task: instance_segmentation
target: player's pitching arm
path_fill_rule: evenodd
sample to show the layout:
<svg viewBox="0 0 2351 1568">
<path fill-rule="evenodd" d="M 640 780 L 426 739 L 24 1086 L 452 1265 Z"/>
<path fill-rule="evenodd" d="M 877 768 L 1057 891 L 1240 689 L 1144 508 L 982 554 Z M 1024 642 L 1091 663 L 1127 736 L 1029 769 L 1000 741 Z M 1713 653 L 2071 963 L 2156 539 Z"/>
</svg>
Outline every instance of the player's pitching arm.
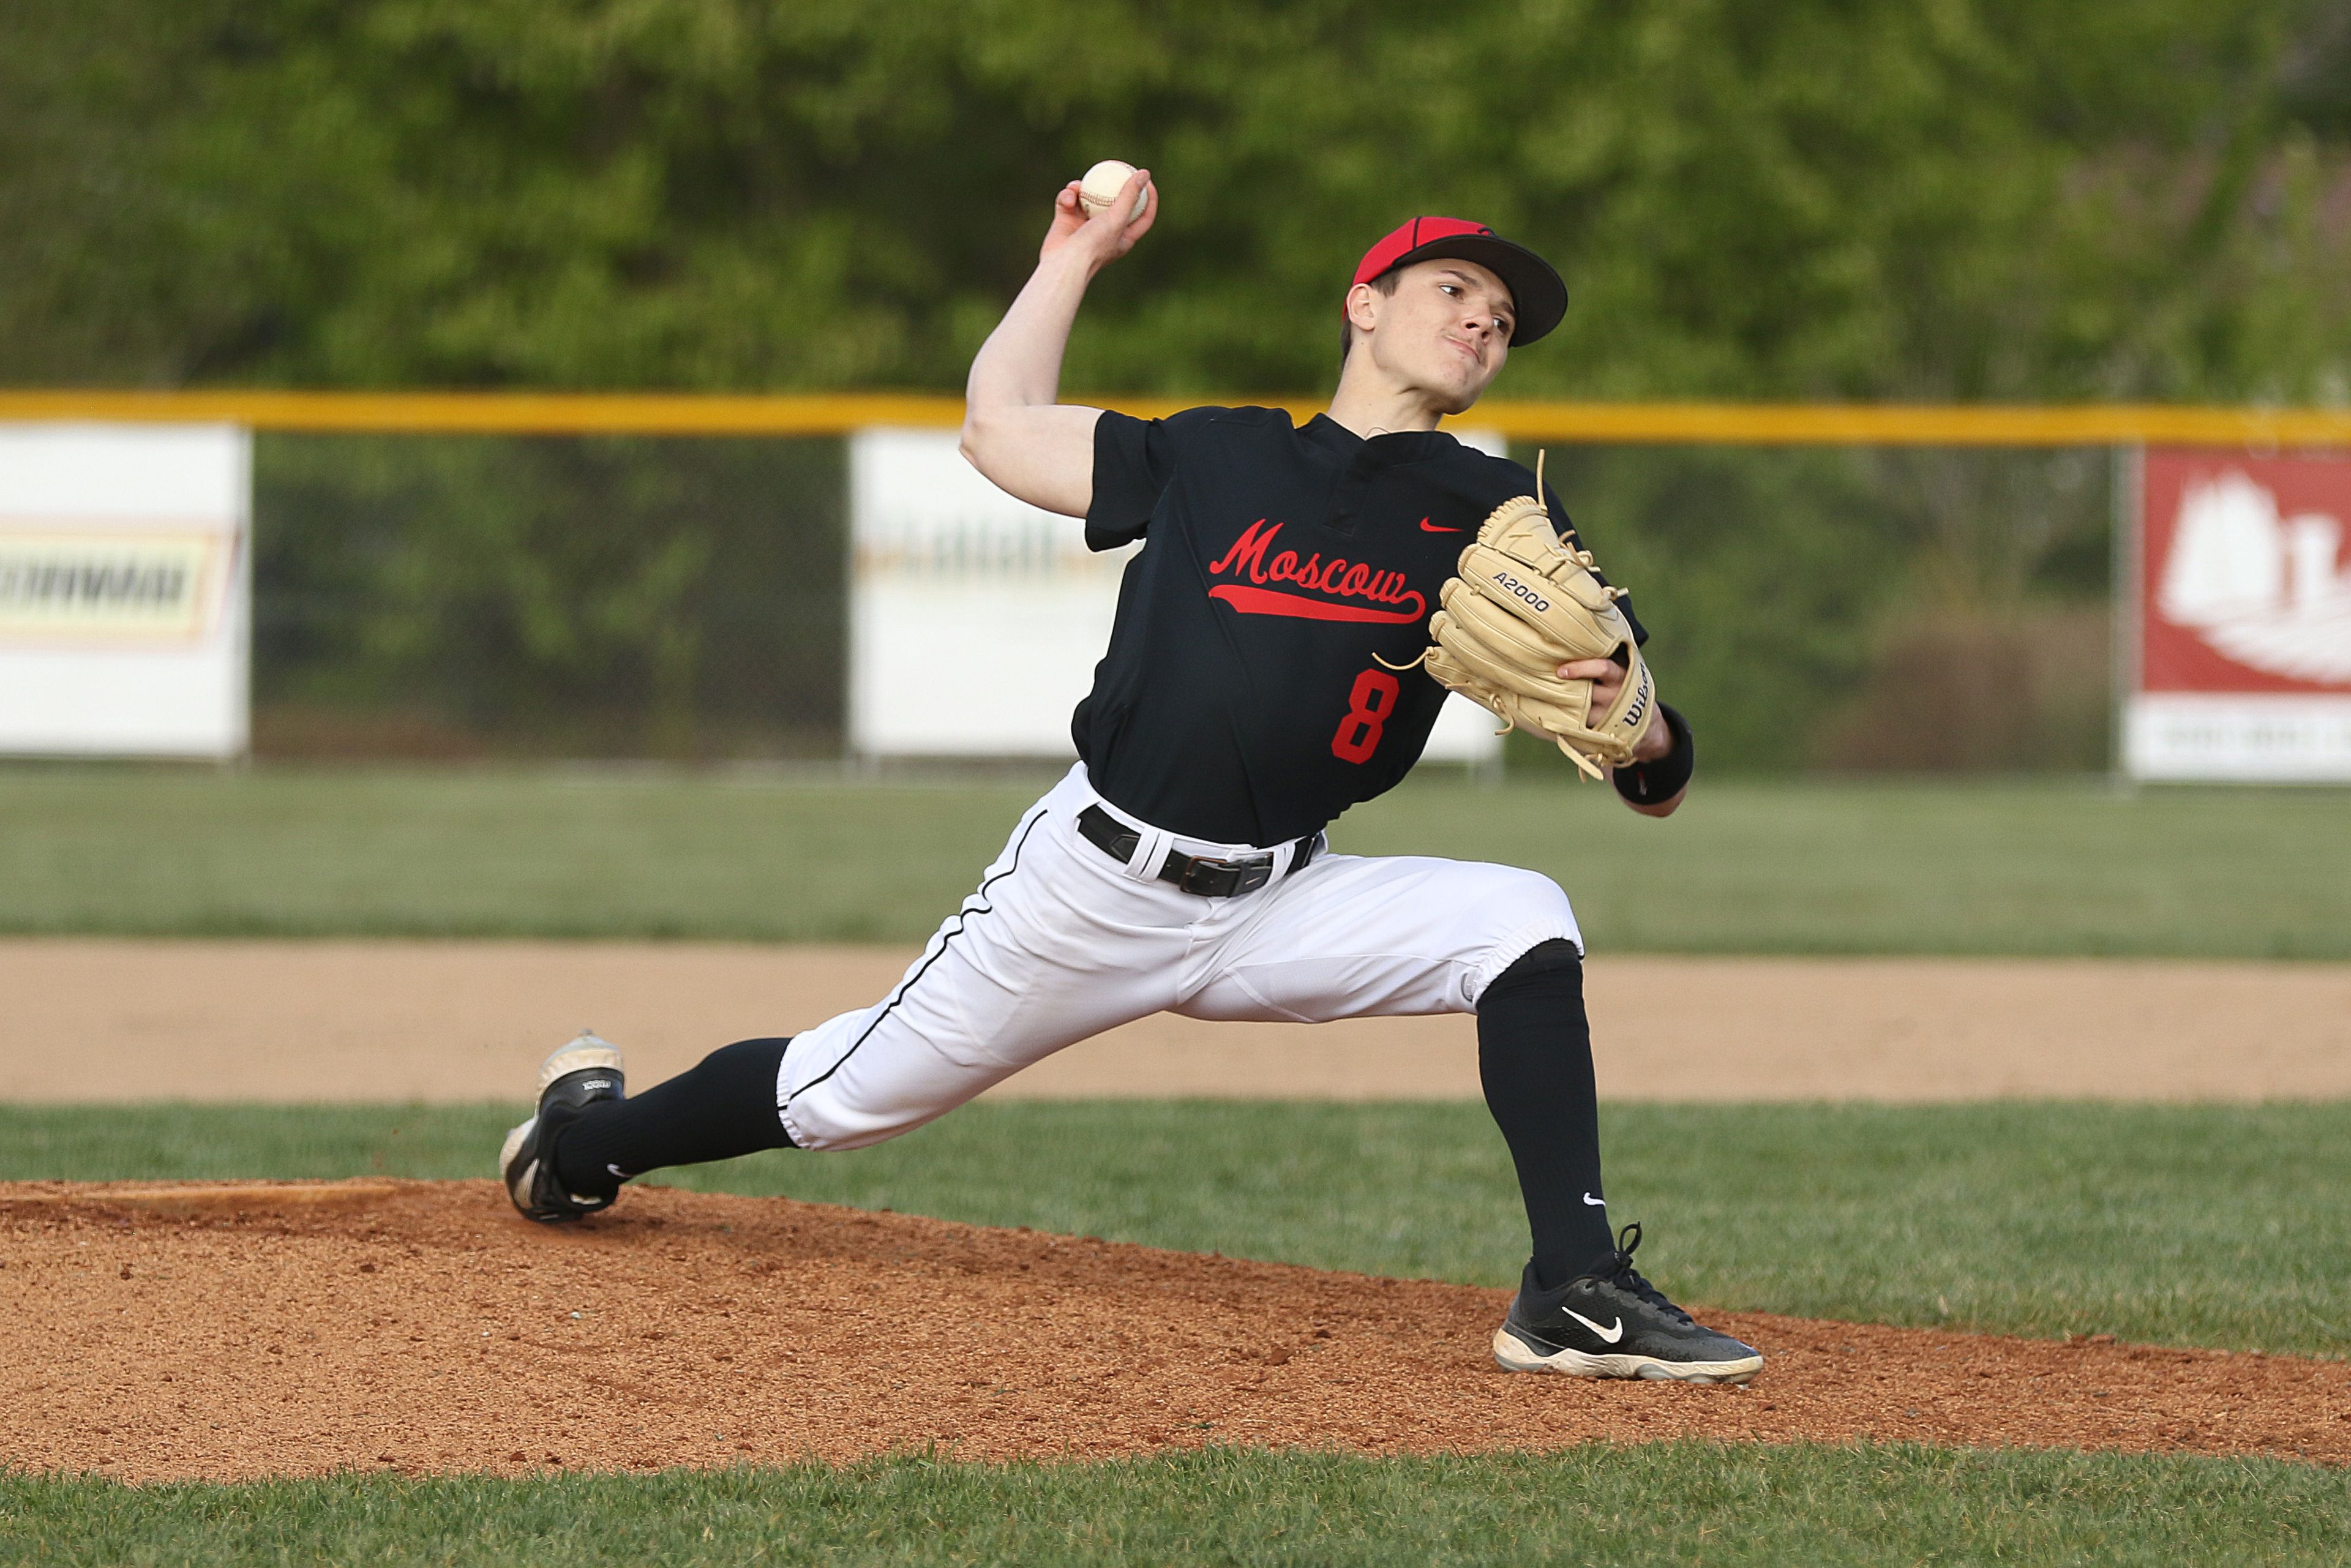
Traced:
<svg viewBox="0 0 2351 1568">
<path fill-rule="evenodd" d="M 1611 660 L 1604 658 L 1566 662 L 1557 671 L 1562 680 L 1591 679 L 1594 684 L 1593 705 L 1595 711 L 1604 711 L 1613 705 L 1625 678 L 1625 670 Z M 1636 761 L 1646 763 L 1663 758 L 1672 749 L 1673 737 L 1666 723 L 1651 722 L 1634 748 Z M 1626 805 L 1638 813 L 1662 818 L 1673 814 L 1688 793 L 1687 784 L 1666 800 L 1646 803 L 1626 800 Z"/>
<path fill-rule="evenodd" d="M 1042 509 L 1082 517 L 1091 507 L 1094 431 L 1101 410 L 1056 402 L 1066 342 L 1089 282 L 1102 267 L 1125 254 L 1155 223 L 1159 200 L 1147 171 L 1136 171 L 1116 199 L 1089 217 L 1080 200 L 1080 183 L 1072 181 L 1056 196 L 1054 214 L 1035 272 L 974 360 L 967 382 L 961 450 L 967 460 L 999 488 Z M 1118 221 L 1122 213 L 1135 213 L 1131 222 Z"/>
</svg>

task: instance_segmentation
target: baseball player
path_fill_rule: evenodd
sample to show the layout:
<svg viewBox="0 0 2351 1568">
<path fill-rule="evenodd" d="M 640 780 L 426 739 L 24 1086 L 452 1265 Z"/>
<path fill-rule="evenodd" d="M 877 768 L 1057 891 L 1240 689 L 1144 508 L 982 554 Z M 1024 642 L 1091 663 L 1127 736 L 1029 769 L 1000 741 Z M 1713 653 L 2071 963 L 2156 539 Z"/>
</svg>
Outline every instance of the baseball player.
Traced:
<svg viewBox="0 0 2351 1568">
<path fill-rule="evenodd" d="M 1203 407 L 1152 421 L 1056 402 L 1064 344 L 1090 279 L 1147 234 L 1159 206 L 1146 171 L 1090 216 L 1073 183 L 1061 193 L 1037 268 L 972 364 L 962 450 L 987 478 L 1023 501 L 1080 519 L 1094 549 L 1143 542 L 1125 571 L 1110 644 L 1071 725 L 1079 763 L 1018 821 L 1000 855 L 885 998 L 789 1037 L 740 1041 L 632 1099 L 615 1048 L 586 1033 L 543 1063 L 538 1113 L 508 1135 L 500 1164 L 513 1203 L 533 1220 L 567 1220 L 609 1207 L 624 1181 L 654 1168 L 778 1148 L 853 1150 L 912 1131 L 1062 1047 L 1163 1009 L 1200 1019 L 1312 1021 L 1376 1015 L 1475 1013 L 1484 1094 L 1516 1164 L 1533 1249 L 1493 1351 L 1507 1370 L 1743 1383 L 1762 1366 L 1754 1348 L 1696 1323 L 1634 1268 L 1638 1225 L 1612 1235 L 1604 1197 L 1579 930 L 1567 896 L 1545 876 L 1502 865 L 1332 852 L 1323 829 L 1350 806 L 1392 789 L 1418 758 L 1451 680 L 1503 714 L 1584 739 L 1632 808 L 1663 817 L 1680 803 L 1694 761 L 1688 725 L 1651 698 L 1637 622 L 1592 570 L 1552 495 L 1521 465 L 1465 447 L 1437 426 L 1476 402 L 1514 349 L 1541 340 L 1564 315 L 1566 287 L 1543 259 L 1473 222 L 1416 217 L 1370 247 L 1344 293 L 1342 375 L 1329 412 L 1299 426 L 1281 410 Z M 1603 626 L 1604 656 L 1565 659 L 1541 643 L 1540 682 L 1465 675 L 1508 659 L 1464 637 L 1512 595 L 1527 615 L 1584 604 Z M 1502 570 L 1468 569 L 1490 544 L 1511 554 Z"/>
</svg>

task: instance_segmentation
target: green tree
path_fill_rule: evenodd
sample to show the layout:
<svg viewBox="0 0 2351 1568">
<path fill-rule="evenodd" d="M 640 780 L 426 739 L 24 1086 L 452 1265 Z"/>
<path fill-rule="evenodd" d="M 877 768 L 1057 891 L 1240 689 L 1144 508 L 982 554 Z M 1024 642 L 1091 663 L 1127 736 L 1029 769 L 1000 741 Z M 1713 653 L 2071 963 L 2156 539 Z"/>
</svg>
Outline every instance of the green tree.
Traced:
<svg viewBox="0 0 2351 1568">
<path fill-rule="evenodd" d="M 1363 244 L 1413 210 L 1473 212 L 1556 256 L 1577 296 L 1566 328 L 1505 382 L 1518 395 L 1985 398 L 2340 396 L 2351 360 L 2351 129 L 2342 0 L 2147 0 L 2126 6 L 1902 0 L 1660 0 L 1637 7 L 1541 0 L 1431 14 L 1392 0 L 918 4 L 911 0 L 16 0 L 0 102 L 6 380 L 692 387 L 950 386 L 1026 267 L 1051 187 L 1105 152 L 1152 164 L 1167 197 L 1162 231 L 1104 283 L 1073 351 L 1072 382 L 1103 389 L 1205 393 L 1324 386 L 1336 286 Z"/>
</svg>

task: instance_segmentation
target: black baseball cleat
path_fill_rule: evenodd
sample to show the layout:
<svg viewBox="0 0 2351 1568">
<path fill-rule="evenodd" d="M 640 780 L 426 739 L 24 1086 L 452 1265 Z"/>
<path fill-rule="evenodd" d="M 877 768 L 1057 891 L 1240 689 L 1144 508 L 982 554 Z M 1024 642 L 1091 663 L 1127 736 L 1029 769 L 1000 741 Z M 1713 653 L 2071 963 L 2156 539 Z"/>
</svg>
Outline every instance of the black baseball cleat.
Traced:
<svg viewBox="0 0 2351 1568">
<path fill-rule="evenodd" d="M 563 1190 L 549 1162 L 539 1157 L 557 1134 L 591 1103 L 625 1099 L 625 1083 L 620 1050 L 584 1029 L 578 1037 L 546 1059 L 539 1071 L 538 1113 L 507 1134 L 500 1155 L 501 1175 L 515 1207 L 527 1218 L 544 1224 L 576 1219 L 611 1206 L 618 1191 L 581 1196 Z"/>
<path fill-rule="evenodd" d="M 1636 1222 L 1620 1232 L 1616 1249 L 1603 1269 L 1546 1291 L 1537 1288 L 1531 1261 L 1505 1321 L 1492 1340 L 1495 1360 L 1507 1372 L 1547 1371 L 1579 1376 L 1673 1380 L 1695 1383 L 1745 1383 L 1761 1370 L 1764 1357 L 1744 1343 L 1698 1324 L 1632 1267 L 1642 1229 Z"/>
</svg>

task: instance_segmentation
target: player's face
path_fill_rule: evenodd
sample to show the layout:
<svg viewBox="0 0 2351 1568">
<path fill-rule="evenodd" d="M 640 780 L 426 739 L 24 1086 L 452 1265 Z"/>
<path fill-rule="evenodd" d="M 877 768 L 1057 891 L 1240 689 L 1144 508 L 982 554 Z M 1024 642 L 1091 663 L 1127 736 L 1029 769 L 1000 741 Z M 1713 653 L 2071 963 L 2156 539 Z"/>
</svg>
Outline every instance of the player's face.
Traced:
<svg viewBox="0 0 2351 1568">
<path fill-rule="evenodd" d="M 1445 257 L 1415 264 L 1401 272 L 1395 295 L 1377 301 L 1378 318 L 1367 344 L 1376 364 L 1389 375 L 1431 396 L 1444 413 L 1457 413 L 1471 406 L 1502 368 L 1516 319 L 1512 296 L 1498 276 L 1477 262 Z"/>
</svg>

